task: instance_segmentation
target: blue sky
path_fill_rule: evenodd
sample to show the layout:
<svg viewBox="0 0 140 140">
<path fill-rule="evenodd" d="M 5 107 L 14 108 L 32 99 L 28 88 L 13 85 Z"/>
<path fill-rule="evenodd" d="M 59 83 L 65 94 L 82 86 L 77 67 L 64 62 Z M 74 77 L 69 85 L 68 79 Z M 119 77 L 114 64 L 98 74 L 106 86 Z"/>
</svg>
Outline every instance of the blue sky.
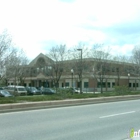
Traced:
<svg viewBox="0 0 140 140">
<path fill-rule="evenodd" d="M 1 33 L 5 28 L 12 35 L 13 41 L 17 46 L 24 49 L 30 59 L 32 59 L 37 56 L 40 52 L 47 53 L 49 49 L 53 46 L 61 44 L 65 44 L 69 47 L 75 46 L 80 42 L 84 43 L 90 47 L 94 44 L 98 43 L 106 46 L 110 46 L 113 54 L 130 54 L 130 53 L 134 46 L 139 44 L 140 38 L 140 4 L 139 0 L 0 0 L 0 14 L 1 20 L 0 25 L 0 29 Z"/>
</svg>

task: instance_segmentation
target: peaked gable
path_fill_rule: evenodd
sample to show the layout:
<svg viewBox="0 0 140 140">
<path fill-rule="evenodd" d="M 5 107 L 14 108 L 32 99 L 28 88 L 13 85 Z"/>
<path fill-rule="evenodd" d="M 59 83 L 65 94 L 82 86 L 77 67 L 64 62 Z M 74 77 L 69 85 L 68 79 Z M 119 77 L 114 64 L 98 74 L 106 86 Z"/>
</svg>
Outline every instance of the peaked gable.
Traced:
<svg viewBox="0 0 140 140">
<path fill-rule="evenodd" d="M 41 73 L 39 73 L 36 78 L 39 79 L 45 79 L 45 75 Z"/>
<path fill-rule="evenodd" d="M 29 66 L 33 67 L 34 66 L 38 64 L 36 63 L 41 63 L 38 61 L 43 61 L 44 65 L 45 65 L 51 62 L 52 61 L 54 61 L 42 53 L 41 53 L 29 63 Z"/>
</svg>

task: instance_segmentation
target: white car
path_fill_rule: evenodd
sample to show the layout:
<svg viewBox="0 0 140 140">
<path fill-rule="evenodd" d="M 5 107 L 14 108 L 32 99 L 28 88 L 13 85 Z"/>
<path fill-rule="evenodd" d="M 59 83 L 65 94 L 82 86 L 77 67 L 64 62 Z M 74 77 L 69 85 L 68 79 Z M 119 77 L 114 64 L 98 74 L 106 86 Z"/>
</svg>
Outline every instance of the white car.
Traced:
<svg viewBox="0 0 140 140">
<path fill-rule="evenodd" d="M 73 88 L 74 93 L 80 93 L 80 90 L 77 88 Z M 82 93 L 83 93 L 83 92 L 82 91 Z"/>
<path fill-rule="evenodd" d="M 20 86 L 10 85 L 5 88 L 5 89 L 11 93 L 12 94 L 16 96 L 25 95 L 27 95 L 27 91 L 24 86 Z"/>
</svg>

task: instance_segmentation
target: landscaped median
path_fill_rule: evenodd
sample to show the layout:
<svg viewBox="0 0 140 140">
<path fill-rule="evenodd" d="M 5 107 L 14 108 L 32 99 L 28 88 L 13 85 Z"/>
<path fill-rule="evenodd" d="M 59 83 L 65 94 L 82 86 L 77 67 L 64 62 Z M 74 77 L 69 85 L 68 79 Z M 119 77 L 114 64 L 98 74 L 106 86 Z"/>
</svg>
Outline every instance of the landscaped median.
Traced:
<svg viewBox="0 0 140 140">
<path fill-rule="evenodd" d="M 71 99 L 55 100 L 39 101 L 30 102 L 28 101 L 24 101 L 26 100 L 19 102 L 15 103 L 1 104 L 0 105 L 0 111 L 1 113 L 5 112 L 16 111 L 23 110 L 40 109 L 56 107 L 69 106 L 75 105 L 92 104 L 100 103 L 111 102 L 117 101 L 132 100 L 140 99 L 140 95 L 127 95 L 123 96 L 115 96 L 103 97 L 89 98 L 75 99 Z M 25 97 L 20 97 L 23 98 L 27 98 Z M 18 99 L 19 98 L 15 99 L 18 100 Z M 34 97 L 29 97 L 32 98 Z M 39 99 L 39 96 L 38 97 Z"/>
</svg>

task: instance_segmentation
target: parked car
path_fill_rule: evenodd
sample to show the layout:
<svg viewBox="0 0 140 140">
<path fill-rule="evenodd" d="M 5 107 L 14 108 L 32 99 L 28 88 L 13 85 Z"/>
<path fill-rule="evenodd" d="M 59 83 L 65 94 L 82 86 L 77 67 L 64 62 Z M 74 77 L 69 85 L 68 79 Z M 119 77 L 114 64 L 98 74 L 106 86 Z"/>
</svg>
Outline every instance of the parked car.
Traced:
<svg viewBox="0 0 140 140">
<path fill-rule="evenodd" d="M 73 88 L 73 92 L 76 93 L 80 93 L 80 90 L 77 88 Z M 83 91 L 82 92 L 83 94 Z"/>
<path fill-rule="evenodd" d="M 16 96 L 25 95 L 27 95 L 27 92 L 24 86 L 20 86 L 10 85 L 6 87 L 5 86 L 5 90 L 9 91 L 10 93 Z"/>
<path fill-rule="evenodd" d="M 78 88 L 66 87 L 61 87 L 63 88 L 58 88 L 58 93 L 80 93 L 80 90 Z M 83 93 L 83 92 L 82 91 L 82 93 Z"/>
<path fill-rule="evenodd" d="M 5 90 L 1 89 L 3 90 L 0 90 L 0 97 L 13 97 L 13 95 L 9 92 Z"/>
<path fill-rule="evenodd" d="M 40 89 L 42 90 L 42 94 L 46 94 L 47 95 L 48 94 L 49 95 L 57 93 L 55 92 L 56 91 L 50 88 L 42 88 L 44 89 Z"/>
<path fill-rule="evenodd" d="M 42 94 L 42 88 L 40 87 L 36 87 L 40 94 Z"/>
<path fill-rule="evenodd" d="M 40 92 L 36 87 L 26 87 L 27 93 L 29 95 L 37 95 L 41 94 L 41 90 Z"/>
<path fill-rule="evenodd" d="M 4 88 L 2 87 L 0 87 L 0 90 L 4 90 Z"/>
</svg>

